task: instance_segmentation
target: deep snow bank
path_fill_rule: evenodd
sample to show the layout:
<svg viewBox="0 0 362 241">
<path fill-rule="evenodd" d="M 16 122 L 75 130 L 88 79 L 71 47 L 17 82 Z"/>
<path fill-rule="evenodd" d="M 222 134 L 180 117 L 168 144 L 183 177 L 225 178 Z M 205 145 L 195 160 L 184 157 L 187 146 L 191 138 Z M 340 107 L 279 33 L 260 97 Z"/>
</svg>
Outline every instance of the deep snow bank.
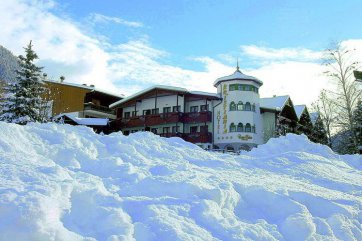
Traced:
<svg viewBox="0 0 362 241">
<path fill-rule="evenodd" d="M 51 124 L 20 126 L 0 122 L 0 240 L 291 240 L 362 240 L 362 176 L 360 156 L 338 156 L 325 146 L 310 143 L 305 137 L 292 135 L 273 140 L 253 151 L 237 156 L 207 152 L 178 138 L 161 138 L 150 133 L 137 133 L 126 137 L 118 133 L 107 136 L 96 135 L 88 128 Z"/>
</svg>

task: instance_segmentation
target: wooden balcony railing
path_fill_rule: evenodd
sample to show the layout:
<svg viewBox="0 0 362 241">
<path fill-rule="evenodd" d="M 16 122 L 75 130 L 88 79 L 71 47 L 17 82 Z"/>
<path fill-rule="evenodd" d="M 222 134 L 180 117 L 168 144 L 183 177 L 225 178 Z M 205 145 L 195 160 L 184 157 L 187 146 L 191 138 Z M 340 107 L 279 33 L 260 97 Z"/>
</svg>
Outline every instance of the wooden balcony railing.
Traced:
<svg viewBox="0 0 362 241">
<path fill-rule="evenodd" d="M 194 112 L 184 113 L 183 118 L 183 122 L 186 123 L 198 123 L 207 122 L 211 122 L 212 116 L 211 111 L 204 111 L 202 112 Z"/>
<path fill-rule="evenodd" d="M 90 102 L 86 103 L 84 103 L 84 111 L 91 110 L 100 112 L 110 114 L 115 115 L 115 111 L 105 106 L 95 105 L 94 103 Z"/>
<path fill-rule="evenodd" d="M 212 141 L 212 133 L 210 132 L 199 132 L 195 133 L 186 133 L 182 134 L 182 138 L 186 141 L 193 143 L 211 143 Z"/>
<path fill-rule="evenodd" d="M 164 124 L 181 122 L 186 123 L 196 123 L 211 122 L 211 118 L 212 116 L 210 111 L 204 111 L 206 112 L 185 113 L 179 112 L 175 112 L 156 114 L 138 116 L 127 118 L 117 119 L 117 123 L 118 123 L 120 128 L 130 128 L 137 127 L 146 126 L 150 127 Z"/>
</svg>

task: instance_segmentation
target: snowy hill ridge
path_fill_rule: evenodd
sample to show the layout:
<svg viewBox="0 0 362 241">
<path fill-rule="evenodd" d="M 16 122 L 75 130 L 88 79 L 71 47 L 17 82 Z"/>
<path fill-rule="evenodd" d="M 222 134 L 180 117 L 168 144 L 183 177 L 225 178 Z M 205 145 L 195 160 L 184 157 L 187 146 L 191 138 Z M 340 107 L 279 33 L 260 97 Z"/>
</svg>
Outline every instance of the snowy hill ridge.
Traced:
<svg viewBox="0 0 362 241">
<path fill-rule="evenodd" d="M 148 133 L 136 133 L 126 137 L 119 133 L 103 136 L 95 134 L 90 128 L 51 124 L 31 124 L 24 126 L 0 122 L 0 240 L 185 240 L 362 240 L 362 176 L 360 156 L 338 156 L 327 147 L 309 142 L 304 136 L 290 135 L 272 140 L 256 149 L 238 156 L 206 152 L 194 145 L 177 138 L 164 138 Z"/>
</svg>

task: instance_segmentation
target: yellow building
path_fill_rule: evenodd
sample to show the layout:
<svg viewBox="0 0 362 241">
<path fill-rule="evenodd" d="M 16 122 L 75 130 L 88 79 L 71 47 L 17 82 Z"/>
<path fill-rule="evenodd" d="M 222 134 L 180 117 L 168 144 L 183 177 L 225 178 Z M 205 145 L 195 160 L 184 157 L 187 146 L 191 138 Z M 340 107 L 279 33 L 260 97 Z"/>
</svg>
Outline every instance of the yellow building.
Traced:
<svg viewBox="0 0 362 241">
<path fill-rule="evenodd" d="M 64 81 L 54 81 L 46 80 L 45 83 L 48 90 L 44 98 L 51 102 L 52 110 L 52 116 L 58 115 L 62 113 L 69 113 L 78 112 L 78 117 L 95 117 L 104 118 L 115 119 L 115 115 L 114 110 L 111 110 L 107 107 L 111 104 L 123 98 L 122 95 L 117 95 L 96 89 L 93 84 L 89 86 L 77 84 L 62 82 Z"/>
</svg>

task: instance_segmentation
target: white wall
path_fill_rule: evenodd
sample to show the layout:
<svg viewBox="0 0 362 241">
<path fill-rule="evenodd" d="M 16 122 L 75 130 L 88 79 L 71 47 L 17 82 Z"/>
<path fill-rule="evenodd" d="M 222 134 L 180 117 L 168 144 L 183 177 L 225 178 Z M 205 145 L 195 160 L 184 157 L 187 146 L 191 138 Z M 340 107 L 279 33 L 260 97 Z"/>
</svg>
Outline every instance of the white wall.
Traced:
<svg viewBox="0 0 362 241">
<path fill-rule="evenodd" d="M 214 144 L 229 143 L 256 144 L 263 144 L 263 129 L 262 118 L 260 112 L 260 97 L 258 93 L 251 91 L 241 91 L 239 90 L 229 91 L 229 84 L 249 84 L 258 88 L 261 87 L 252 81 L 236 80 L 222 82 L 218 87 L 222 92 L 223 102 L 219 106 L 215 107 L 214 120 Z M 248 123 L 256 127 L 255 133 L 237 132 L 230 132 L 229 130 L 231 122 L 237 125 L 241 122 L 244 126 Z M 237 105 L 240 100 L 244 104 L 249 101 L 251 105 L 255 104 L 255 111 L 230 111 L 230 104 L 233 100 Z M 253 138 L 248 140 L 243 140 L 238 137 L 249 136 Z M 227 96 L 224 95 L 224 85 L 226 85 Z M 224 125 L 224 116 L 226 113 L 226 122 Z"/>
</svg>

